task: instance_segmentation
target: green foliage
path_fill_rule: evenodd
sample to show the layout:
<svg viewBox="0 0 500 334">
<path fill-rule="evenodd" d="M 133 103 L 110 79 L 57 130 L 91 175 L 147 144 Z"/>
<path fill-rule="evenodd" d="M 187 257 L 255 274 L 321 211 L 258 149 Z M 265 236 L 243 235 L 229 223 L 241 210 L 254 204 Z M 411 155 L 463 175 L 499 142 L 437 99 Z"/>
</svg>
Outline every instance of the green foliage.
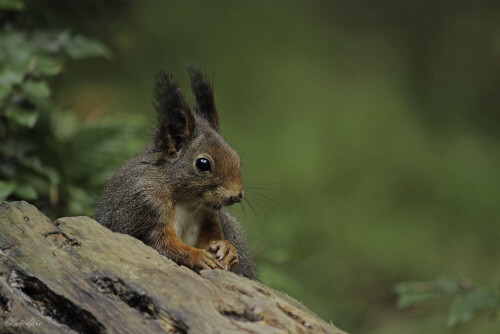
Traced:
<svg viewBox="0 0 500 334">
<path fill-rule="evenodd" d="M 62 109 L 53 95 L 57 87 L 55 78 L 64 70 L 66 59 L 82 59 L 90 57 L 110 58 L 110 51 L 101 43 L 80 35 L 75 35 L 67 31 L 25 30 L 12 24 L 5 24 L 0 32 L 0 142 L 0 200 L 26 200 L 34 203 L 51 216 L 91 214 L 96 197 L 106 179 L 115 165 L 117 158 L 124 150 L 124 139 L 130 135 L 131 127 L 115 123 L 94 123 L 80 124 L 77 116 Z M 1 1 L 0 8 L 22 10 L 25 4 L 20 1 Z"/>
<path fill-rule="evenodd" d="M 500 291 L 496 290 L 490 290 L 485 288 L 473 286 L 468 281 L 456 281 L 444 279 L 437 279 L 437 280 L 426 282 L 406 282 L 400 283 L 396 286 L 395 290 L 398 295 L 398 307 L 403 308 L 410 307 L 428 301 L 436 299 L 446 299 L 450 304 L 447 325 L 452 326 L 458 323 L 466 322 L 481 313 L 488 313 L 495 315 L 500 309 Z"/>
</svg>

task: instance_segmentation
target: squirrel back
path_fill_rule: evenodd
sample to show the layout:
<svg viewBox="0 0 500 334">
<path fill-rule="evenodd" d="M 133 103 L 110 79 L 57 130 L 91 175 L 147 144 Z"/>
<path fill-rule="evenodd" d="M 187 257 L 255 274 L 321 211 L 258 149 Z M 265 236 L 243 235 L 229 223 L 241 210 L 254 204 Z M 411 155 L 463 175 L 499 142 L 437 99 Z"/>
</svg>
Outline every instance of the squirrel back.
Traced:
<svg viewBox="0 0 500 334">
<path fill-rule="evenodd" d="M 239 156 L 224 140 L 219 133 L 219 121 L 211 85 L 197 68 L 188 68 L 191 79 L 191 86 L 196 99 L 196 106 L 193 113 L 185 100 L 173 76 L 163 71 L 157 75 L 156 80 L 154 105 L 158 115 L 157 126 L 150 141 L 139 154 L 127 161 L 115 174 L 107 184 L 97 203 L 94 218 L 100 223 L 114 231 L 128 234 L 141 240 L 176 262 L 198 271 L 202 269 L 226 269 L 252 279 L 256 278 L 255 268 L 241 225 L 222 207 L 240 202 L 244 195 L 241 183 L 241 164 Z"/>
</svg>

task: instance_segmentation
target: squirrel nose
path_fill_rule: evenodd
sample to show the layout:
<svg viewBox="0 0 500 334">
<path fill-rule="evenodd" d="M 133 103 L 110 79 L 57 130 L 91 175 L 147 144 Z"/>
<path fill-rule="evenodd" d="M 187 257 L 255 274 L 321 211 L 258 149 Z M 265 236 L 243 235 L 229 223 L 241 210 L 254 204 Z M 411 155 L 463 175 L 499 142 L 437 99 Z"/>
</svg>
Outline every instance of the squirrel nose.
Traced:
<svg viewBox="0 0 500 334">
<path fill-rule="evenodd" d="M 231 204 L 237 203 L 241 202 L 241 201 L 243 197 L 243 193 L 241 191 L 239 194 L 235 196 L 231 196 L 230 199 Z"/>
</svg>

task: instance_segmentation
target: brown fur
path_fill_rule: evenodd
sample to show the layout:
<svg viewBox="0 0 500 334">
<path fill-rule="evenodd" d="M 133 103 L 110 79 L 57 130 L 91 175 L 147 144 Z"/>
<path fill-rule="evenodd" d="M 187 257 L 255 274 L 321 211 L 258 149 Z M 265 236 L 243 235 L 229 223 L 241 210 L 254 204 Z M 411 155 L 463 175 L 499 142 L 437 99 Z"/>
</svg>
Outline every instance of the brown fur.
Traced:
<svg viewBox="0 0 500 334">
<path fill-rule="evenodd" d="M 192 87 L 197 103 L 197 109 L 193 113 L 184 99 L 173 77 L 165 72 L 159 72 L 155 89 L 155 104 L 158 114 L 158 126 L 150 142 L 140 154 L 126 162 L 116 173 L 107 185 L 97 204 L 94 216 L 99 222 L 113 230 L 135 236 L 176 262 L 196 270 L 221 268 L 232 271 L 250 278 L 256 278 L 253 262 L 240 226 L 236 220 L 220 209 L 239 201 L 243 195 L 241 180 L 241 164 L 239 156 L 224 140 L 218 132 L 219 123 L 211 86 L 196 68 L 190 68 Z M 193 228 L 199 225 L 196 241 L 191 246 L 183 242 L 177 234 L 176 228 Z M 197 163 L 200 158 L 208 160 L 211 166 L 210 171 L 199 170 Z"/>
</svg>

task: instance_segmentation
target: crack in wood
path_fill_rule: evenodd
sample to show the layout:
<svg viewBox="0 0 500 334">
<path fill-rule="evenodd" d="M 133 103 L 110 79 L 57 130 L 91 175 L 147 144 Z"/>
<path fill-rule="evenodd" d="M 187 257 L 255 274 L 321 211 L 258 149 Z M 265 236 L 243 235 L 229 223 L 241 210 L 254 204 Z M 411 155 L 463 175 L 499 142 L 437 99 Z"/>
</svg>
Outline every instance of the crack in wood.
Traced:
<svg viewBox="0 0 500 334">
<path fill-rule="evenodd" d="M 300 315 L 298 313 L 296 309 L 284 304 L 278 303 L 277 304 L 278 308 L 285 314 L 298 323 L 309 330 L 314 330 L 314 333 L 326 333 L 326 331 L 322 328 L 317 326 L 313 326 L 310 322 L 306 320 Z"/>
<path fill-rule="evenodd" d="M 244 308 L 242 311 L 233 309 L 221 309 L 220 308 L 219 313 L 224 316 L 230 318 L 234 320 L 248 322 L 254 322 L 261 321 L 262 319 L 260 315 L 256 314 L 249 308 Z"/>
<path fill-rule="evenodd" d="M 139 293 L 127 285 L 120 279 L 97 275 L 93 276 L 90 281 L 97 287 L 98 291 L 102 293 L 116 296 L 130 307 L 135 309 L 142 314 L 145 318 L 157 320 L 159 325 L 167 331 L 167 333 L 178 334 L 185 334 L 188 330 L 188 326 L 183 322 L 175 318 L 167 312 L 163 310 L 160 311 L 151 298 L 144 294 Z"/>
<path fill-rule="evenodd" d="M 10 311 L 9 302 L 10 298 L 9 300 L 8 296 L 2 294 L 2 291 L 0 291 L 0 315 L 7 313 Z"/>
<path fill-rule="evenodd" d="M 60 231 L 52 231 L 54 232 L 49 232 L 44 234 L 44 237 L 47 238 L 50 236 L 53 236 L 53 241 L 59 248 L 66 247 L 72 248 L 76 247 L 76 248 L 80 247 L 81 243 L 77 240 L 69 237 L 64 233 Z"/>
<path fill-rule="evenodd" d="M 226 289 L 227 290 L 238 293 L 239 294 L 245 295 L 249 297 L 254 297 L 253 294 L 243 287 L 241 287 L 232 283 L 221 282 L 222 287 Z"/>
<path fill-rule="evenodd" d="M 0 247 L 0 255 L 4 256 L 8 256 L 10 253 L 10 252 L 19 247 L 19 244 L 14 244 L 14 245 L 6 247 Z"/>
<path fill-rule="evenodd" d="M 158 323 L 168 334 L 187 334 L 189 329 L 188 325 L 184 322 L 180 320 L 174 318 L 170 313 L 163 311 L 162 310 L 159 316 Z"/>
<path fill-rule="evenodd" d="M 91 278 L 92 283 L 96 286 L 99 292 L 116 296 L 121 300 L 131 307 L 137 310 L 147 318 L 157 319 L 158 315 L 158 309 L 151 298 L 143 294 L 141 294 L 133 290 L 129 287 L 121 280 L 117 278 L 113 278 L 102 276 L 95 276 Z"/>
<path fill-rule="evenodd" d="M 18 270 L 13 270 L 9 277 L 8 282 L 10 286 L 22 292 L 31 306 L 32 306 L 45 316 L 50 317 L 59 323 L 68 327 L 74 331 L 81 334 L 100 334 L 106 332 L 105 328 L 97 319 L 94 315 L 62 296 L 57 294 L 36 277 L 29 276 Z"/>
<path fill-rule="evenodd" d="M 254 287 L 255 290 L 259 293 L 267 297 L 270 297 L 271 296 L 270 292 L 263 289 L 259 287 Z"/>
</svg>

